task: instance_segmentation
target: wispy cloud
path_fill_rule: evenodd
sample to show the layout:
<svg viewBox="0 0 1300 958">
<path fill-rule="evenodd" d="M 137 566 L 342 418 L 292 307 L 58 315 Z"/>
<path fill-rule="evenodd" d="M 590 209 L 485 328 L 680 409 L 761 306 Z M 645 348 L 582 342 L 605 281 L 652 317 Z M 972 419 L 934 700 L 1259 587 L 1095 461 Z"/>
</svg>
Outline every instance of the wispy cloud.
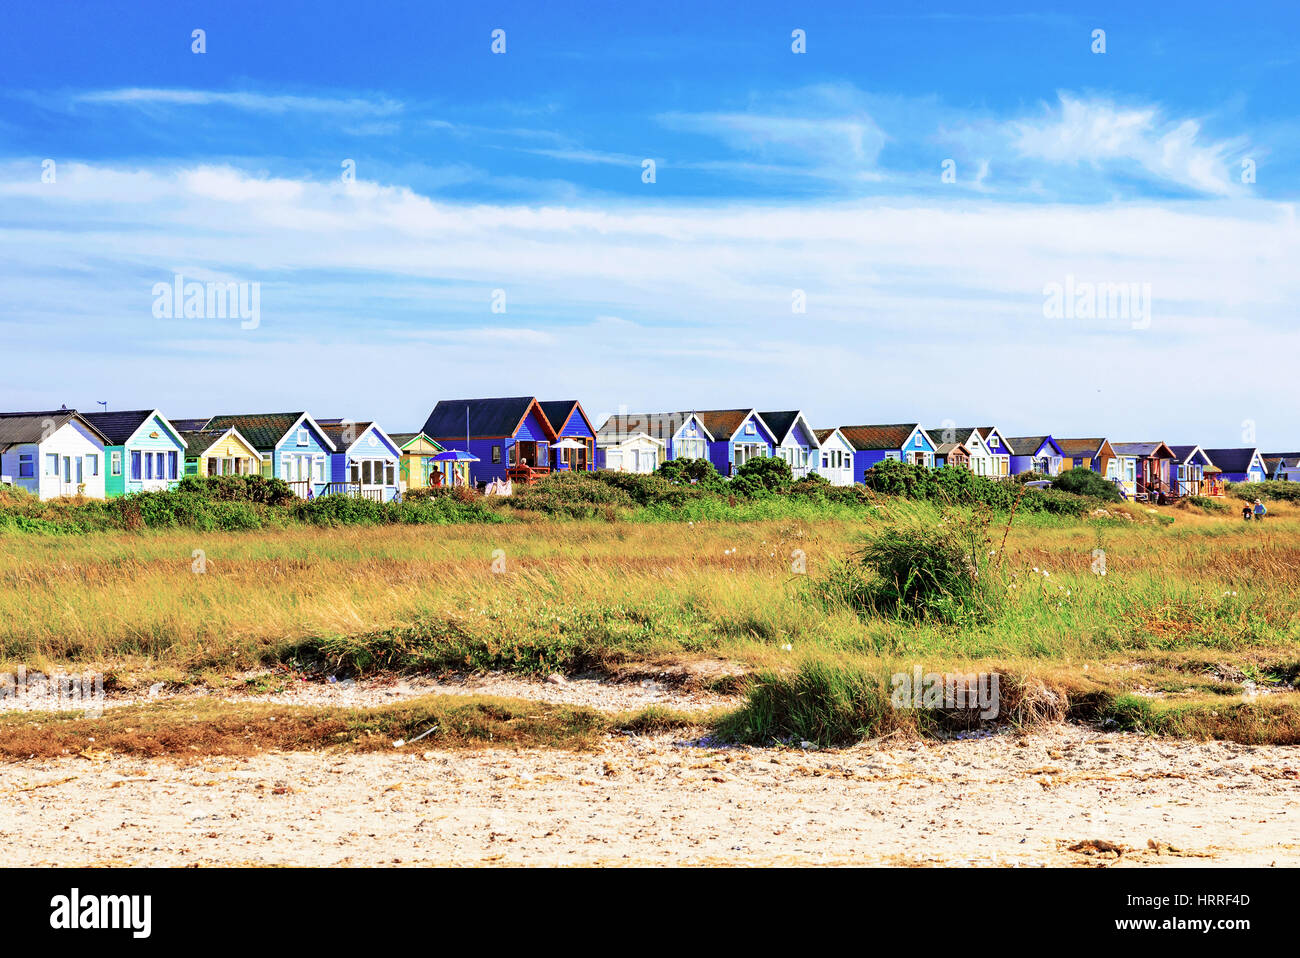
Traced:
<svg viewBox="0 0 1300 958">
<path fill-rule="evenodd" d="M 339 98 L 251 92 L 153 88 L 122 88 L 113 90 L 91 91 L 76 95 L 73 101 L 83 103 L 143 107 L 171 106 L 176 107 L 220 106 L 258 113 L 281 114 L 295 112 L 389 115 L 403 111 L 403 102 L 385 98 Z"/>
<path fill-rule="evenodd" d="M 1239 156 L 1246 145 L 1245 139 L 1206 140 L 1198 119 L 1171 120 L 1164 117 L 1158 105 L 1124 107 L 1105 99 L 1086 99 L 1061 92 L 1058 106 L 1047 109 L 1042 117 L 1016 120 L 1009 124 L 1012 145 L 1020 156 L 1065 165 L 1109 166 L 1121 170 L 1127 167 L 1142 171 L 1155 180 L 1207 194 L 1225 196 L 1237 191 L 1231 176 L 1231 159 Z"/>
<path fill-rule="evenodd" d="M 755 102 L 750 109 L 691 113 L 669 112 L 658 114 L 657 121 L 668 129 L 718 139 L 732 149 L 778 167 L 824 170 L 830 177 L 875 170 L 887 137 L 867 108 L 865 96 L 849 85 L 820 85 L 800 89 Z"/>
</svg>

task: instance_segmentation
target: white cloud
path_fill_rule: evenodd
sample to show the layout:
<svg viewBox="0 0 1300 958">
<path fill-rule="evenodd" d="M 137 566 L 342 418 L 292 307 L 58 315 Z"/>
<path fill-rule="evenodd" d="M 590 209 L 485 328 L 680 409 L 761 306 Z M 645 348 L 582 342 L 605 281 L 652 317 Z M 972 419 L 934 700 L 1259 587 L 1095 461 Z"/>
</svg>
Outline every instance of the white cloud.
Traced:
<svg viewBox="0 0 1300 958">
<path fill-rule="evenodd" d="M 1166 120 L 1157 106 L 1122 107 L 1103 99 L 1083 99 L 1063 92 L 1059 96 L 1059 108 L 1048 109 L 1044 117 L 1014 121 L 1009 126 L 1012 144 L 1021 156 L 1066 165 L 1092 164 L 1097 166 L 1127 164 L 1145 171 L 1152 178 L 1202 193 L 1225 196 L 1236 192 L 1231 176 L 1231 158 L 1244 148 L 1244 140 L 1204 141 L 1199 122 L 1190 118 L 1177 122 Z"/>
<path fill-rule="evenodd" d="M 4 405 L 30 405 L 56 364 L 64 383 L 195 413 L 194 382 L 228 383 L 250 404 L 339 408 L 359 381 L 365 409 L 394 428 L 417 422 L 436 398 L 458 392 L 575 394 L 593 406 L 767 405 L 808 407 L 819 421 L 996 418 L 1017 432 L 1099 430 L 1227 441 L 1229 425 L 1294 407 L 1300 390 L 1289 368 L 1294 351 L 1293 304 L 1300 296 L 1300 237 L 1291 207 L 1247 199 L 1079 206 L 897 198 L 868 202 L 710 203 L 666 201 L 549 205 L 443 203 L 401 187 L 261 177 L 225 166 L 137 170 L 68 164 L 46 185 L 32 163 L 1 165 L 0 351 L 25 358 L 10 366 Z M 177 271 L 200 277 L 199 270 L 261 285 L 262 326 L 251 334 L 209 322 L 159 322 L 151 316 L 150 286 Z M 1151 327 L 1043 319 L 1043 287 L 1071 276 L 1081 281 L 1150 283 L 1156 309 Z M 1135 402 L 1134 388 L 1155 370 L 1178 401 Z M 491 313 L 491 292 L 507 290 L 507 314 Z M 793 289 L 807 291 L 808 313 L 791 313 Z M 399 369 L 415 377 L 389 390 Z"/>
<path fill-rule="evenodd" d="M 123 88 L 83 93 L 75 97 L 75 102 L 140 107 L 173 106 L 181 107 L 222 106 L 253 112 L 280 114 L 291 112 L 340 113 L 385 115 L 401 112 L 404 104 L 390 99 L 341 98 L 289 95 L 272 95 L 250 92 L 157 88 Z"/>
</svg>

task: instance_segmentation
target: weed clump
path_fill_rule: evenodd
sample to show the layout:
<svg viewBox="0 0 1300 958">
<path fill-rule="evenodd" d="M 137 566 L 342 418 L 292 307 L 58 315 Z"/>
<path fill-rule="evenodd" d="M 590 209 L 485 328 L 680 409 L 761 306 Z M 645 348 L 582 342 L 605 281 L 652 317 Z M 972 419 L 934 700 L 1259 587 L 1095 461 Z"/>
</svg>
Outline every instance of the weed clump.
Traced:
<svg viewBox="0 0 1300 958">
<path fill-rule="evenodd" d="M 875 535 L 850 560 L 832 564 L 826 574 L 813 584 L 814 594 L 826 606 L 847 607 L 860 614 L 882 615 L 898 619 L 951 622 L 987 619 L 996 609 L 998 596 L 993 583 L 995 572 L 987 516 L 970 518 L 952 513 L 935 524 L 914 523 L 890 525 Z"/>
</svg>

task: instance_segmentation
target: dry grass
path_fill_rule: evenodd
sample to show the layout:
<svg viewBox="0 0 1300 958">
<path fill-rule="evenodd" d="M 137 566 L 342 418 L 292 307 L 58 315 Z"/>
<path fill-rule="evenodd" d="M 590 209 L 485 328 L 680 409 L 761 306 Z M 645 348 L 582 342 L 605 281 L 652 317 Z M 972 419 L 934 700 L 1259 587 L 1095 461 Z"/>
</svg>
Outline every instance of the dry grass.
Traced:
<svg viewBox="0 0 1300 958">
<path fill-rule="evenodd" d="M 1233 734 L 1210 712 L 1240 696 L 1246 681 L 1277 689 L 1295 681 L 1300 654 L 1300 509 L 1276 502 L 1264 524 L 1161 508 L 1127 507 L 1135 521 L 1082 522 L 1017 517 L 998 563 L 1006 598 L 996 622 L 947 627 L 817 608 L 808 600 L 807 583 L 859 547 L 864 534 L 901 517 L 938 520 L 935 511 L 891 501 L 876 519 L 707 523 L 536 522 L 498 526 L 384 527 L 203 534 L 181 531 L 67 538 L 3 536 L 0 554 L 0 673 L 16 666 L 104 670 L 109 685 L 135 686 L 161 680 L 222 686 L 243 670 L 274 662 L 322 661 L 339 669 L 498 669 L 536 673 L 591 667 L 622 673 L 702 658 L 731 660 L 750 673 L 789 674 L 814 657 L 873 674 L 918 663 L 933 671 L 1004 671 L 1039 693 L 1024 697 L 1026 720 L 1057 713 L 1041 691 L 1063 689 L 1071 718 L 1101 701 L 1117 702 L 1130 694 L 1151 705 L 1133 720 L 1184 734 Z M 1291 725 L 1269 709 L 1227 710 L 1243 737 L 1271 729 L 1289 741 Z M 206 553 L 207 573 L 191 572 L 195 549 Z M 807 576 L 790 569 L 796 549 L 806 558 Z M 1106 576 L 1093 574 L 1098 549 L 1105 553 Z M 505 572 L 491 571 L 496 549 L 505 553 Z M 1293 697 L 1269 697 L 1284 712 L 1295 707 Z"/>
<path fill-rule="evenodd" d="M 656 709 L 613 715 L 585 708 L 490 697 L 426 696 L 401 704 L 365 709 L 291 707 L 208 699 L 182 704 L 172 703 L 114 708 L 93 719 L 70 713 L 0 713 L 0 761 L 80 756 L 92 762 L 115 755 L 192 758 L 250 755 L 265 751 L 366 750 L 494 748 L 558 748 L 582 750 L 595 748 L 606 734 L 621 729 L 643 733 L 697 725 L 709 719 Z M 422 736 L 408 747 L 394 745 Z"/>
</svg>

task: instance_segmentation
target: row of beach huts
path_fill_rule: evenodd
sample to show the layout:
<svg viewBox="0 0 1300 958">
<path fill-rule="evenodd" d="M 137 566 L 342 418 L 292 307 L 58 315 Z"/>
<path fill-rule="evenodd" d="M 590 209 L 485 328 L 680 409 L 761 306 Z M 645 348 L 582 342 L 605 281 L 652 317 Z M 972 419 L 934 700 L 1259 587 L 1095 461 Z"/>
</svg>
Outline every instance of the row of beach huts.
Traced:
<svg viewBox="0 0 1300 958">
<path fill-rule="evenodd" d="M 914 423 L 813 427 L 801 410 L 765 411 L 749 408 L 613 415 L 596 427 L 577 400 L 543 401 L 531 397 L 439 401 L 418 432 L 388 432 L 374 421 L 313 417 L 304 411 L 169 419 L 159 410 L 80 412 L 74 409 L 0 414 L 0 482 L 27 489 L 44 499 L 80 495 L 97 499 L 170 488 L 183 477 L 252 474 L 282 478 L 304 499 L 339 493 L 387 501 L 410 489 L 464 484 L 503 490 L 557 471 L 607 469 L 648 474 L 668 459 L 708 459 L 725 478 L 756 456 L 784 458 L 796 478 L 816 473 L 837 486 L 862 482 L 866 471 L 887 458 L 930 468 L 966 468 L 981 476 L 1006 477 L 1029 471 L 1053 476 L 1069 468 L 1086 467 L 1113 481 L 1126 498 L 1138 501 L 1166 501 L 1189 495 L 1223 496 L 1225 483 L 1300 478 L 1300 453 L 1263 453 L 1255 447 L 1213 449 L 1154 441 L 1113 441 L 1103 437 L 1005 436 L 996 426 L 924 426 Z"/>
</svg>

